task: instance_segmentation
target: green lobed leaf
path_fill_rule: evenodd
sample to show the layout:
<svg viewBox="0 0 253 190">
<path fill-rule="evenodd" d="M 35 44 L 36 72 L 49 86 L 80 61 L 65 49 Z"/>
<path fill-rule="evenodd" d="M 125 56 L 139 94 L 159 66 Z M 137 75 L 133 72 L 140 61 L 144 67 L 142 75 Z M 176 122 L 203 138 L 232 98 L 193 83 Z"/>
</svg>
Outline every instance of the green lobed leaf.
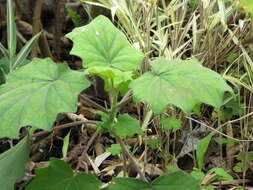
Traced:
<svg viewBox="0 0 253 190">
<path fill-rule="evenodd" d="M 245 168 L 245 164 L 243 162 L 240 162 L 236 163 L 236 164 L 233 168 L 234 171 L 239 173 L 245 171 L 243 170 L 248 170 Z"/>
<path fill-rule="evenodd" d="M 16 145 L 12 148 L 5 152 L 1 154 L 0 155 L 0 178 L 1 190 L 9 190 L 14 189 L 14 185 L 17 179 L 20 179 L 25 176 L 25 168 L 28 161 L 29 160 L 30 146 L 28 137 L 26 137 L 23 139 Z"/>
<path fill-rule="evenodd" d="M 76 112 L 77 98 L 79 92 L 88 87 L 89 83 L 82 72 L 70 70 L 67 64 L 56 64 L 50 59 L 34 59 L 33 61 L 8 75 L 6 83 L 0 86 L 0 137 L 9 137 L 14 138 L 18 136 L 19 130 L 22 126 L 30 125 L 41 129 L 50 130 L 55 120 L 58 113 L 63 112 Z"/>
<path fill-rule="evenodd" d="M 139 122 L 139 121 L 133 118 L 127 114 L 122 114 L 124 115 L 119 115 L 117 119 L 117 123 L 114 125 L 113 130 L 119 137 L 124 139 L 130 137 L 131 137 L 136 134 L 138 134 L 142 135 L 143 133 L 143 132 L 140 127 Z"/>
<path fill-rule="evenodd" d="M 111 147 L 107 148 L 106 151 L 111 153 L 112 155 L 116 155 L 121 153 L 122 151 L 121 152 L 121 148 L 120 144 L 112 144 Z M 129 151 L 131 147 L 128 145 L 126 145 L 126 147 Z"/>
<path fill-rule="evenodd" d="M 132 79 L 133 75 L 134 75 L 132 71 L 122 72 L 121 70 L 114 68 L 102 66 L 95 66 L 85 70 L 85 72 L 90 74 L 99 76 L 100 77 L 104 80 L 105 83 L 105 87 L 104 87 L 106 91 L 110 91 L 111 86 L 112 84 L 114 89 L 119 89 L 120 86 L 124 84 L 128 84 Z"/>
<path fill-rule="evenodd" d="M 234 96 L 230 94 L 225 94 L 224 98 L 224 102 L 227 102 L 218 110 L 214 110 L 213 112 L 213 116 L 216 117 L 220 117 L 218 118 L 222 121 L 230 120 L 233 116 L 241 116 L 245 113 L 244 112 L 243 104 L 241 104 L 240 98 L 236 96 Z"/>
<path fill-rule="evenodd" d="M 150 148 L 155 149 L 158 147 L 159 147 L 160 143 L 159 139 L 148 139 L 147 142 L 147 144 Z"/>
<path fill-rule="evenodd" d="M 112 144 L 111 147 L 107 148 L 106 151 L 111 153 L 112 155 L 116 155 L 121 153 L 121 148 L 120 144 Z"/>
<path fill-rule="evenodd" d="M 181 129 L 182 121 L 177 119 L 176 117 L 172 117 L 168 118 L 162 118 L 160 121 L 160 122 L 163 126 L 165 130 L 176 131 L 180 129 Z"/>
<path fill-rule="evenodd" d="M 245 158 L 248 162 L 249 161 L 253 162 L 253 152 L 252 151 L 250 152 L 240 152 L 236 157 L 236 159 L 241 161 L 245 161 Z"/>
<path fill-rule="evenodd" d="M 115 27 L 109 19 L 104 16 L 98 16 L 89 24 L 85 26 L 76 28 L 65 36 L 73 41 L 73 47 L 70 53 L 74 55 L 78 56 L 82 58 L 84 67 L 88 68 L 95 66 L 112 66 L 119 69 L 126 71 L 130 71 L 134 69 L 140 69 L 140 63 L 143 58 L 143 54 L 130 45 L 127 39 L 122 32 Z"/>
<path fill-rule="evenodd" d="M 35 170 L 36 176 L 34 180 L 27 186 L 26 190 L 56 190 L 60 189 L 69 190 L 99 190 L 99 186 L 101 185 L 101 182 L 93 176 L 89 174 L 84 173 L 75 175 L 70 167 L 62 160 L 61 160 L 54 158 L 50 158 L 50 166 L 47 168 L 40 168 Z"/>
<path fill-rule="evenodd" d="M 109 114 L 105 113 L 101 111 L 96 111 L 96 115 L 97 114 L 101 116 L 101 121 L 98 121 L 96 124 L 97 127 L 98 125 L 99 129 L 99 133 L 104 133 L 112 130 L 112 124 Z"/>
<path fill-rule="evenodd" d="M 164 111 L 168 104 L 172 104 L 180 108 L 185 112 L 188 112 L 192 110 L 196 104 L 203 103 L 209 104 L 215 107 L 220 107 L 223 102 L 223 95 L 225 91 L 232 92 L 232 89 L 228 86 L 223 78 L 217 73 L 209 69 L 204 67 L 195 59 L 183 61 L 181 60 L 174 60 L 170 61 L 163 58 L 159 58 L 150 63 L 154 71 L 146 73 L 136 80 L 132 81 L 129 86 L 133 91 L 135 101 L 143 101 L 149 104 L 154 112 L 154 113 L 159 114 Z"/>
<path fill-rule="evenodd" d="M 113 179 L 113 184 L 111 184 L 104 190 L 174 190 L 172 189 L 181 190 L 200 190 L 200 187 L 197 181 L 191 176 L 181 171 L 177 171 L 179 172 L 170 173 L 159 177 L 152 182 L 150 183 L 141 180 L 129 178 L 117 178 Z"/>
</svg>

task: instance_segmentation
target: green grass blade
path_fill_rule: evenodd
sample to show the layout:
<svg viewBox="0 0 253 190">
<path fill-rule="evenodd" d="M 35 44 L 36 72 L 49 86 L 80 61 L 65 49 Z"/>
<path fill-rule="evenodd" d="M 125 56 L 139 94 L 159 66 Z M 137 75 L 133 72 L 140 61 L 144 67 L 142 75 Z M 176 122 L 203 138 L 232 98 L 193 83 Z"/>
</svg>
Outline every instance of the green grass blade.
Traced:
<svg viewBox="0 0 253 190">
<path fill-rule="evenodd" d="M 72 22 L 73 22 L 75 27 L 79 27 L 85 25 L 85 24 L 83 20 L 81 17 L 76 11 L 69 7 L 66 7 L 66 9 L 71 18 Z"/>
<path fill-rule="evenodd" d="M 37 34 L 34 37 L 28 41 L 25 46 L 21 49 L 14 62 L 12 68 L 13 70 L 19 66 L 22 65 L 23 62 L 26 58 L 30 52 L 34 44 L 38 39 L 40 36 L 41 32 Z"/>
<path fill-rule="evenodd" d="M 12 0 L 7 0 L 7 31 L 8 43 L 9 55 L 10 59 L 14 57 L 16 52 L 16 27 L 14 15 L 13 11 Z"/>
<path fill-rule="evenodd" d="M 0 43 L 0 50 L 5 57 L 8 57 L 8 50 L 3 46 L 1 42 Z"/>
</svg>

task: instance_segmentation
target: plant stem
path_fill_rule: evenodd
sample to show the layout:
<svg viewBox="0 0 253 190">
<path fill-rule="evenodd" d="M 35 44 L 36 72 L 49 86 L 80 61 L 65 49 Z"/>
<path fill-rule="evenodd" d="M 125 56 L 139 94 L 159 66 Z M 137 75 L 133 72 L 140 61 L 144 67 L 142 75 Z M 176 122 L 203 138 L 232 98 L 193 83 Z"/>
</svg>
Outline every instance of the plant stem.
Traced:
<svg viewBox="0 0 253 190">
<path fill-rule="evenodd" d="M 117 105 L 117 108 L 119 108 L 126 104 L 127 103 L 132 99 L 132 91 L 130 91 L 132 90 L 128 91 L 125 95 Z"/>
<path fill-rule="evenodd" d="M 53 33 L 54 35 L 53 45 L 55 50 L 56 55 L 58 60 L 61 60 L 60 54 L 61 52 L 61 40 L 60 40 L 62 36 L 62 28 L 65 17 L 65 5 L 67 1 L 68 0 L 59 0 L 57 1 L 56 2 L 55 19 L 55 25 Z"/>
<path fill-rule="evenodd" d="M 34 5 L 33 10 L 34 10 L 33 13 L 33 17 L 32 21 L 33 27 L 33 36 L 34 36 L 38 33 L 40 32 L 41 28 L 41 11 L 44 0 L 36 0 L 34 4 L 32 5 Z M 36 41 L 32 50 L 31 55 L 32 58 L 37 56 L 37 51 L 39 47 L 38 44 L 39 44 L 37 40 L 37 43 Z"/>
<path fill-rule="evenodd" d="M 89 121 L 77 121 L 69 123 L 68 123 L 54 127 L 53 130 L 54 131 L 55 131 L 66 128 L 73 127 L 78 125 L 87 124 L 94 124 L 94 125 L 98 122 L 96 121 L 91 121 L 87 120 Z M 36 137 L 41 136 L 52 132 L 50 131 L 40 131 L 40 132 L 33 134 L 32 137 Z"/>
<path fill-rule="evenodd" d="M 110 94 L 108 95 L 110 95 L 110 99 L 111 109 L 109 112 L 110 118 L 110 123 L 113 124 L 115 120 L 118 110 L 117 103 L 118 96 L 118 92 L 115 92 L 114 86 L 113 84 L 113 80 L 111 80 Z"/>
<path fill-rule="evenodd" d="M 152 110 L 148 110 L 148 112 L 146 112 L 143 122 L 141 126 L 142 131 L 143 130 L 147 130 L 146 129 L 149 123 L 151 118 L 152 118 L 153 112 Z"/>
<path fill-rule="evenodd" d="M 124 96 L 119 104 L 117 102 L 118 96 L 118 92 L 115 92 L 114 88 L 113 87 L 113 81 L 111 81 L 110 97 L 111 105 L 111 109 L 109 113 L 110 117 L 110 123 L 113 124 L 115 120 L 118 110 L 119 107 L 122 107 L 119 105 L 121 105 L 128 100 L 128 97 L 131 97 L 132 92 L 130 91 Z M 121 147 L 123 153 L 123 157 L 128 157 L 128 158 L 131 162 L 136 171 L 140 176 L 140 178 L 144 180 L 145 181 L 147 181 L 146 177 L 145 179 L 145 174 L 143 173 L 141 169 L 138 165 L 138 164 L 134 158 L 128 150 L 121 138 L 119 137 L 112 131 L 111 133 L 115 136 Z"/>
<path fill-rule="evenodd" d="M 88 142 L 80 157 L 78 158 L 78 162 L 76 167 L 75 170 L 77 171 L 81 166 L 83 159 L 84 161 L 88 154 L 89 153 L 87 153 L 92 144 L 98 135 L 97 130 L 91 137 Z"/>
<path fill-rule="evenodd" d="M 151 118 L 152 118 L 153 112 L 150 108 L 149 110 L 148 107 L 146 107 L 147 111 L 145 113 L 144 119 L 142 123 L 141 128 L 145 133 L 144 139 L 145 143 L 144 160 L 144 172 L 146 171 L 147 155 L 147 150 L 146 152 L 147 146 L 147 130 L 146 130 Z"/>
<path fill-rule="evenodd" d="M 106 113 L 108 113 L 108 111 L 102 106 L 98 104 L 86 96 L 87 95 L 80 94 L 79 97 L 85 101 L 86 101 L 96 108 Z"/>
<path fill-rule="evenodd" d="M 46 57 L 50 57 L 53 61 L 54 59 L 54 58 L 50 49 L 50 47 L 47 39 L 47 35 L 46 31 L 42 29 L 42 32 L 39 40 L 39 44 L 41 47 L 41 53 Z"/>
<path fill-rule="evenodd" d="M 141 179 L 145 181 L 147 181 L 147 180 L 144 173 L 142 171 L 137 162 L 128 150 L 125 145 L 123 141 L 118 136 L 117 139 L 120 144 L 122 150 L 131 162 L 133 165 L 133 166 L 138 174 L 139 174 Z"/>
</svg>

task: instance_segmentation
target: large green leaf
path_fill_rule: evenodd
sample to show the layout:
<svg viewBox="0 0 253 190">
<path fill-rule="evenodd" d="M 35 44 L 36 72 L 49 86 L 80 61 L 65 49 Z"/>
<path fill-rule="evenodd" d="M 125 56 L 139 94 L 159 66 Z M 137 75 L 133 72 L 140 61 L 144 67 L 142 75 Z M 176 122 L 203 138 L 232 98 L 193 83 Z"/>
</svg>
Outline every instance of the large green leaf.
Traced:
<svg viewBox="0 0 253 190">
<path fill-rule="evenodd" d="M 55 158 L 51 158 L 50 161 L 50 166 L 47 168 L 36 169 L 36 176 L 34 180 L 30 183 L 26 189 L 27 190 L 62 190 L 60 189 L 69 190 L 99 190 L 99 187 L 102 183 L 93 176 L 89 174 L 84 173 L 75 175 L 70 167 L 62 160 L 61 160 Z"/>
<path fill-rule="evenodd" d="M 232 90 L 226 83 L 222 77 L 217 73 L 211 70 L 204 67 L 195 59 L 191 60 L 181 61 L 183 60 L 174 60 L 170 61 L 162 58 L 159 58 L 152 62 L 151 65 L 154 71 L 146 73 L 136 80 L 132 81 L 129 88 L 132 88 L 134 97 L 136 101 L 143 101 L 149 104 L 154 112 L 154 113 L 159 114 L 163 112 L 168 104 L 172 104 L 180 108 L 185 112 L 191 111 L 194 106 L 199 103 L 206 103 L 218 108 L 222 105 L 224 91 L 228 91 L 232 92 Z"/>
<path fill-rule="evenodd" d="M 54 64 L 52 60 L 48 59 L 34 59 L 32 62 L 22 67 L 8 75 L 6 83 L 0 87 L 0 137 L 5 137 L 5 136 L 14 138 L 18 136 L 19 128 L 26 125 L 31 125 L 46 130 L 50 130 L 55 120 L 58 113 L 63 112 L 76 112 L 77 96 L 81 91 L 89 86 L 89 82 L 84 78 L 84 73 L 72 70 L 65 64 Z"/>
<path fill-rule="evenodd" d="M 98 16 L 89 24 L 85 26 L 76 28 L 65 36 L 73 41 L 73 49 L 71 50 L 71 54 L 81 57 L 84 63 L 84 67 L 101 66 L 112 66 L 122 70 L 127 71 L 140 68 L 140 63 L 144 55 L 131 46 L 124 34 L 120 31 L 113 25 L 109 19 L 104 16 Z"/>
<path fill-rule="evenodd" d="M 15 146 L 7 151 L 1 154 L 0 157 L 0 178 L 1 190 L 9 190 L 14 189 L 14 185 L 17 179 L 19 179 L 25 176 L 25 166 L 29 159 L 30 148 L 29 139 L 26 137 Z"/>
<path fill-rule="evenodd" d="M 112 181 L 115 182 L 111 184 L 105 189 L 108 190 L 175 190 L 200 190 L 200 187 L 197 181 L 191 176 L 181 171 L 177 171 L 179 172 L 170 173 L 159 177 L 152 182 L 151 183 L 145 182 L 141 180 L 128 178 L 116 178 Z"/>
</svg>

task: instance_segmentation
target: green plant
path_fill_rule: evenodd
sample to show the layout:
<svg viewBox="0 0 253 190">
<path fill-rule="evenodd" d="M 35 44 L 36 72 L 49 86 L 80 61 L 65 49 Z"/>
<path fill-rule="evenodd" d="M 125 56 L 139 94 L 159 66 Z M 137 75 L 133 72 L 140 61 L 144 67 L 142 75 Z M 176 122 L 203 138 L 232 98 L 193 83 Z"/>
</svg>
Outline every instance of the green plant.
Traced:
<svg viewBox="0 0 253 190">
<path fill-rule="evenodd" d="M 8 49 L 6 48 L 0 43 L 0 51 L 4 56 L 5 57 L 0 60 L 0 84 L 5 82 L 6 78 L 7 75 L 19 67 L 28 63 L 27 59 L 26 58 L 30 52 L 33 46 L 33 45 L 39 37 L 40 33 L 36 34 L 32 39 L 30 39 L 20 51 L 16 56 L 16 46 L 17 42 L 16 35 L 16 27 L 14 15 L 13 11 L 12 0 L 7 0 L 7 37 Z"/>
<path fill-rule="evenodd" d="M 199 180 L 205 190 L 211 190 L 215 189 L 215 186 L 209 184 L 212 184 L 210 183 L 218 179 L 219 180 L 233 180 L 233 177 L 224 170 L 225 169 L 219 168 L 213 168 L 209 170 L 206 172 L 203 171 L 204 166 L 203 165 L 206 151 L 207 151 L 209 145 L 214 134 L 212 133 L 210 133 L 210 134 L 203 138 L 198 145 L 196 152 L 196 156 L 197 166 L 196 168 L 193 168 L 193 170 L 191 173 L 192 176 L 196 178 L 195 179 Z"/>
<path fill-rule="evenodd" d="M 141 171 L 137 162 L 126 147 L 124 140 L 137 134 L 142 135 L 153 115 L 163 114 L 172 104 L 189 114 L 196 104 L 205 103 L 218 108 L 223 104 L 223 95 L 225 91 L 232 92 L 232 90 L 221 76 L 215 72 L 202 66 L 196 59 L 182 60 L 170 60 L 160 57 L 150 62 L 151 71 L 137 77 L 136 73 L 141 70 L 141 61 L 145 56 L 133 47 L 122 32 L 113 25 L 110 20 L 103 16 L 99 16 L 86 26 L 76 28 L 66 36 L 73 41 L 73 47 L 71 54 L 78 56 L 83 60 L 84 71 L 74 71 L 68 68 L 67 64 L 55 64 L 49 59 L 34 59 L 28 64 L 9 73 L 5 84 L 0 86 L 0 137 L 18 138 L 20 127 L 28 125 L 32 127 L 30 137 L 35 129 L 42 129 L 50 131 L 58 113 L 65 112 L 76 112 L 77 97 L 80 92 L 91 85 L 86 78 L 87 75 L 94 75 L 104 79 L 104 89 L 108 92 L 110 101 L 110 108 L 98 113 L 101 115 L 101 121 L 96 123 L 98 132 L 109 132 L 119 143 L 123 154 L 131 161 L 134 168 L 143 180 L 146 180 L 145 174 Z M 27 189 L 39 189 L 38 185 L 53 174 L 53 180 L 46 189 L 50 189 L 53 184 L 58 183 L 58 188 L 62 187 L 59 181 L 64 180 L 69 190 L 74 183 L 82 187 L 86 185 L 91 189 L 98 189 L 100 184 L 96 179 L 86 174 L 74 175 L 71 169 L 64 163 L 55 159 L 51 159 L 49 168 L 38 170 L 36 178 Z M 194 178 L 182 172 L 175 172 L 160 177 L 150 183 L 141 180 L 120 178 L 115 179 L 116 184 L 112 184 L 104 189 L 113 190 L 124 188 L 128 190 L 127 185 L 136 189 L 154 189 L 158 190 L 171 188 L 184 189 L 200 189 L 199 185 Z M 141 102 L 146 103 L 148 110 L 141 127 L 139 121 L 128 114 L 119 113 L 120 108 L 132 97 L 136 103 Z M 22 142 L 0 156 L 0 165 L 6 165 L 5 156 L 16 148 L 21 150 L 27 148 Z M 24 151 L 18 151 L 15 156 L 25 157 Z M 21 166 L 25 163 L 24 159 L 15 162 Z M 7 177 L 0 171 L 0 177 L 3 181 Z M 50 172 L 52 168 L 56 168 L 55 175 Z M 8 182 L 9 187 L 13 185 L 14 181 Z M 56 170 L 64 170 L 63 174 Z M 180 123 L 174 119 L 173 122 Z M 177 126 L 174 130 L 181 127 Z M 17 178 L 22 177 L 18 174 Z M 19 172 L 22 173 L 22 167 Z"/>
<path fill-rule="evenodd" d="M 213 117 L 215 118 L 219 117 L 221 121 L 224 121 L 229 120 L 235 116 L 242 116 L 244 112 L 243 107 L 242 109 L 242 104 L 239 102 L 241 102 L 238 97 L 231 97 L 227 95 L 225 95 L 226 100 L 226 104 L 223 106 L 218 110 L 214 110 Z"/>
<path fill-rule="evenodd" d="M 84 25 L 84 22 L 80 15 L 78 15 L 78 13 L 76 11 L 69 7 L 66 7 L 66 9 L 71 18 L 72 21 L 75 27 L 79 27 Z"/>
<path fill-rule="evenodd" d="M 100 189 L 101 182 L 91 175 L 85 173 L 74 175 L 71 169 L 64 161 L 52 158 L 50 160 L 50 165 L 48 168 L 38 169 L 36 171 L 37 176 L 27 188 L 27 190 L 44 189 L 58 189 L 63 188 L 67 190 L 79 189 L 98 190 Z M 128 190 L 161 190 L 173 188 L 175 187 L 180 190 L 200 190 L 200 188 L 196 182 L 196 180 L 189 175 L 181 171 L 179 171 L 174 173 L 168 174 L 160 177 L 150 183 L 141 180 L 129 178 L 115 178 L 112 184 L 110 184 L 105 188 L 102 189 L 109 190 L 119 190 L 117 189 Z M 47 183 L 45 184 L 45 180 Z"/>
<path fill-rule="evenodd" d="M 234 167 L 233 170 L 238 171 L 236 172 L 241 172 L 249 170 L 248 169 L 248 163 L 252 162 L 253 160 L 253 152 L 240 152 L 236 157 L 237 161 L 238 161 Z"/>
<path fill-rule="evenodd" d="M 210 184 L 216 180 L 224 180 L 222 181 L 229 180 L 233 180 L 233 177 L 224 170 L 225 169 L 219 168 L 213 168 L 208 171 L 205 173 L 202 171 L 196 168 L 194 168 L 191 174 L 191 175 L 195 177 L 195 179 L 199 180 L 203 188 L 203 189 L 208 190 L 214 190 L 216 187 L 213 185 Z"/>
<path fill-rule="evenodd" d="M 78 189 L 99 190 L 99 186 L 101 185 L 101 182 L 95 178 L 95 177 L 90 174 L 83 173 L 79 174 L 74 174 L 72 170 L 64 161 L 56 159 L 57 158 L 51 158 L 50 161 L 50 166 L 46 168 L 38 169 L 36 171 L 36 175 L 37 175 L 36 179 L 32 181 L 26 189 L 28 190 L 43 189 L 48 189 L 46 190 L 53 189 L 64 189 L 69 190 Z"/>
</svg>

